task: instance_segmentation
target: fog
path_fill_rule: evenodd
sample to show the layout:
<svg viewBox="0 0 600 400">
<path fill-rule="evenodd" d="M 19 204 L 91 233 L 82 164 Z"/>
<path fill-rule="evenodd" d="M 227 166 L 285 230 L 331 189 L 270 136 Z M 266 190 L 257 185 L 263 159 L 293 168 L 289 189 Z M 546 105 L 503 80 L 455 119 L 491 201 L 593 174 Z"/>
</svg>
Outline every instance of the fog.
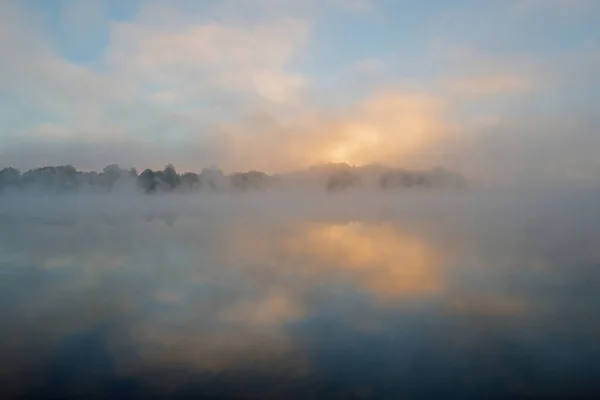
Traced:
<svg viewBox="0 0 600 400">
<path fill-rule="evenodd" d="M 198 171 L 216 164 L 226 172 L 260 170 L 272 174 L 293 172 L 314 165 L 329 163 L 348 163 L 352 165 L 379 163 L 393 167 L 422 170 L 438 166 L 463 173 L 478 185 L 511 187 L 542 183 L 557 184 L 575 182 L 585 185 L 596 184 L 600 178 L 600 166 L 594 150 L 600 146 L 599 125 L 595 110 L 586 108 L 562 111 L 557 114 L 538 113 L 531 115 L 524 109 L 511 114 L 475 117 L 467 122 L 456 111 L 452 115 L 429 117 L 432 109 L 448 107 L 437 105 L 441 100 L 429 99 L 425 95 L 400 92 L 369 100 L 374 104 L 335 112 L 328 110 L 310 110 L 307 117 L 303 109 L 291 112 L 292 116 L 281 115 L 279 110 L 263 109 L 253 117 L 239 116 L 233 124 L 203 126 L 184 123 L 186 131 L 204 131 L 202 137 L 190 136 L 184 146 L 169 142 L 149 143 L 135 139 L 95 142 L 76 139 L 48 141 L 26 137 L 10 139 L 0 150 L 2 167 L 12 166 L 23 170 L 45 166 L 71 164 L 85 170 L 98 170 L 108 163 L 139 167 L 146 166 L 155 169 L 174 162 L 181 171 Z M 181 123 L 174 121 L 173 130 Z"/>
<path fill-rule="evenodd" d="M 16 194 L 0 196 L 1 310 L 3 317 L 0 356 L 13 361 L 0 367 L 0 387 L 10 395 L 71 395 L 91 390 L 113 396 L 160 394 L 164 396 L 217 393 L 230 398 L 247 392 L 259 397 L 268 391 L 277 397 L 332 396 L 358 396 L 365 386 L 375 398 L 404 391 L 425 398 L 450 390 L 465 396 L 489 394 L 491 389 L 510 396 L 565 394 L 575 389 L 597 394 L 597 324 L 594 317 L 597 295 L 600 234 L 597 189 L 547 188 L 524 190 L 501 190 L 309 193 L 212 193 L 148 195 L 137 193 L 33 195 Z M 398 373 L 411 379 L 397 380 Z"/>
<path fill-rule="evenodd" d="M 228 214 L 243 210 L 249 215 L 273 214 L 294 217 L 316 215 L 335 218 L 336 214 L 355 214 L 359 219 L 363 216 L 374 216 L 386 211 L 421 215 L 436 209 L 449 213 L 477 211 L 494 213 L 503 212 L 510 215 L 514 212 L 551 212 L 547 209 L 565 212 L 573 216 L 581 214 L 593 217 L 595 209 L 570 205 L 588 201 L 592 204 L 600 193 L 600 185 L 562 184 L 535 184 L 513 188 L 469 186 L 459 188 L 449 187 L 402 187 L 383 192 L 376 183 L 372 186 L 360 183 L 355 187 L 337 191 L 326 190 L 325 179 L 312 186 L 289 187 L 285 186 L 257 190 L 251 188 L 246 191 L 237 191 L 227 186 L 222 190 L 200 190 L 196 192 L 161 192 L 147 194 L 137 188 L 134 182 L 129 182 L 108 192 L 57 192 L 45 190 L 24 192 L 17 190 L 0 193 L 0 214 L 5 218 L 52 218 L 69 216 L 75 219 L 104 215 L 137 218 L 146 215 L 174 214 L 183 216 L 198 213 Z"/>
<path fill-rule="evenodd" d="M 600 398 L 600 290 L 600 113 L 599 1 L 530 0 L 486 1 L 288 0 L 165 1 L 80 0 L 76 1 L 0 0 L 0 361 L 0 399 L 115 398 L 301 399 L 342 398 L 379 399 Z"/>
</svg>

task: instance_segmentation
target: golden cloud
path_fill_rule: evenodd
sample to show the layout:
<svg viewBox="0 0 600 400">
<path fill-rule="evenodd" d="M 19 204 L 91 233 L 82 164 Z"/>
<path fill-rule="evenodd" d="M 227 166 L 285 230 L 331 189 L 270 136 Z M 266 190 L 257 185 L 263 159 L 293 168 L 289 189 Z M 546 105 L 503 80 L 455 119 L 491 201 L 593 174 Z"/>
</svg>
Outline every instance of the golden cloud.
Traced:
<svg viewBox="0 0 600 400">
<path fill-rule="evenodd" d="M 270 172 L 281 172 L 323 163 L 338 162 L 357 164 L 379 163 L 408 166 L 427 166 L 428 162 L 423 162 L 428 149 L 454 127 L 445 117 L 445 103 L 440 97 L 399 90 L 380 92 L 354 107 L 343 112 L 324 113 L 311 110 L 295 113 L 296 117 L 272 117 L 267 113 L 240 123 L 223 125 L 222 129 L 227 157 L 225 164 L 228 169 L 258 169 Z"/>
</svg>

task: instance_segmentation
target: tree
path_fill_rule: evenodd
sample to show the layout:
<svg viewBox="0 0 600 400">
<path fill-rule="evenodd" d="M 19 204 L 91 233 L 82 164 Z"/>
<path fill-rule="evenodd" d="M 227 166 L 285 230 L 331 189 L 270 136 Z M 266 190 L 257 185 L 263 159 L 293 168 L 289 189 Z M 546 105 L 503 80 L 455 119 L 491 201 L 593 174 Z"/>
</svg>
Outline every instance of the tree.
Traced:
<svg viewBox="0 0 600 400">
<path fill-rule="evenodd" d="M 21 175 L 19 170 L 11 167 L 0 170 L 0 191 L 7 187 L 16 187 L 19 183 Z"/>
<path fill-rule="evenodd" d="M 180 178 L 181 185 L 185 191 L 195 191 L 199 189 L 200 183 L 200 177 L 197 173 L 188 172 L 183 174 Z"/>
<path fill-rule="evenodd" d="M 259 171 L 250 171 L 245 173 L 234 173 L 231 177 L 231 181 L 232 185 L 235 189 L 243 191 L 250 190 L 265 190 L 269 182 L 269 176 L 263 172 Z"/>
<path fill-rule="evenodd" d="M 155 177 L 156 173 L 150 169 L 146 169 L 138 176 L 137 181 L 139 187 L 147 193 L 153 193 L 157 191 L 158 183 Z"/>
<path fill-rule="evenodd" d="M 105 167 L 100 175 L 100 179 L 102 184 L 107 190 L 111 190 L 115 185 L 115 184 L 121 177 L 126 175 L 126 171 L 121 169 L 118 164 L 112 164 Z"/>
<path fill-rule="evenodd" d="M 200 182 L 200 188 L 207 188 L 210 190 L 215 190 L 219 188 L 226 179 L 222 171 L 214 166 L 210 168 L 204 168 L 201 172 L 199 176 Z"/>
<path fill-rule="evenodd" d="M 356 185 L 360 183 L 360 178 L 355 174 L 349 171 L 343 170 L 338 172 L 331 174 L 327 182 L 326 189 L 329 191 L 340 191 Z"/>
<path fill-rule="evenodd" d="M 166 185 L 168 190 L 173 190 L 181 184 L 180 178 L 176 171 L 174 166 L 172 164 L 168 164 L 164 169 L 162 175 L 162 180 Z"/>
</svg>

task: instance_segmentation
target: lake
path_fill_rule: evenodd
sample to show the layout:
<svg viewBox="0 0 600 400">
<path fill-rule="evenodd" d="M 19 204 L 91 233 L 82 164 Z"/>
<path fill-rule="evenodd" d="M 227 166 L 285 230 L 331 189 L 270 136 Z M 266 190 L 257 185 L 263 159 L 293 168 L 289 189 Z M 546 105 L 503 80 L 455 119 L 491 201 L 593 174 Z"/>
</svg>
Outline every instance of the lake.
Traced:
<svg viewBox="0 0 600 400">
<path fill-rule="evenodd" d="M 8 198 L 0 199 L 0 390 L 4 398 L 347 398 L 382 399 L 600 397 L 600 213 L 597 193 L 559 193 L 416 195 L 277 195 L 273 194 L 164 196 L 149 197 L 75 196 Z"/>
</svg>

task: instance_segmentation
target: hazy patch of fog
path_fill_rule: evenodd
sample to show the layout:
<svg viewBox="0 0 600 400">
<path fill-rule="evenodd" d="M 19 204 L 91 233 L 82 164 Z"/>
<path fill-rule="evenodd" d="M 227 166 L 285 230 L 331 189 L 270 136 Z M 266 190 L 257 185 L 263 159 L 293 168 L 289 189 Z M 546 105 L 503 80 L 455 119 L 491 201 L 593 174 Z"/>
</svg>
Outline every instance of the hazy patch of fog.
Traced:
<svg viewBox="0 0 600 400">
<path fill-rule="evenodd" d="M 557 187 L 523 188 L 510 190 L 477 188 L 459 192 L 451 191 L 408 190 L 400 192 L 382 193 L 362 191 L 335 193 L 309 192 L 225 193 L 168 194 L 150 196 L 136 192 L 118 192 L 106 194 L 81 193 L 75 194 L 31 194 L 15 192 L 3 194 L 0 198 L 0 215 L 3 219 L 22 217 L 38 218 L 49 217 L 81 218 L 108 215 L 119 217 L 142 217 L 154 214 L 158 215 L 166 213 L 184 215 L 210 213 L 260 213 L 272 214 L 283 213 L 293 217 L 314 214 L 325 216 L 329 213 L 333 216 L 343 214 L 361 216 L 377 215 L 388 211 L 392 213 L 423 213 L 436 210 L 443 210 L 449 213 L 462 211 L 511 212 L 526 210 L 535 214 L 549 208 L 562 207 L 571 215 L 600 213 L 600 207 L 595 207 L 594 201 L 600 197 L 600 188 L 560 186 Z"/>
<path fill-rule="evenodd" d="M 153 380 L 151 371 L 168 371 L 175 364 L 191 376 L 208 372 L 233 374 L 246 368 L 272 375 L 314 374 L 319 380 L 321 349 L 328 348 L 340 357 L 329 367 L 342 372 L 345 365 L 360 366 L 365 357 L 372 357 L 391 371 L 412 374 L 414 364 L 425 368 L 428 381 L 443 382 L 434 365 L 469 366 L 468 375 L 480 383 L 486 378 L 473 373 L 481 370 L 481 353 L 492 366 L 484 374 L 506 373 L 510 382 L 518 380 L 513 369 L 526 364 L 537 373 L 531 385 L 543 391 L 557 379 L 570 379 L 585 385 L 596 370 L 583 364 L 564 363 L 548 368 L 549 361 L 572 354 L 591 358 L 597 331 L 592 316 L 596 312 L 600 237 L 599 190 L 566 188 L 509 191 L 473 190 L 460 192 L 414 191 L 399 193 L 215 193 L 148 195 L 137 193 L 41 195 L 11 194 L 0 197 L 0 273 L 0 303 L 7 329 L 0 333 L 0 356 L 15 361 L 0 368 L 0 382 L 19 383 L 21 374 L 33 373 L 58 350 L 64 338 L 105 327 L 101 337 L 115 364 L 115 378 L 132 377 L 147 384 L 169 387 L 169 379 Z M 381 348 L 360 345 L 372 337 L 394 337 L 394 341 L 373 341 Z M 524 348 L 518 362 L 506 359 L 505 354 L 515 348 Z M 357 374 L 353 380 L 368 381 L 370 374 Z M 565 328 L 574 339 L 565 344 Z M 343 344 L 327 342 L 333 336 Z"/>
</svg>

